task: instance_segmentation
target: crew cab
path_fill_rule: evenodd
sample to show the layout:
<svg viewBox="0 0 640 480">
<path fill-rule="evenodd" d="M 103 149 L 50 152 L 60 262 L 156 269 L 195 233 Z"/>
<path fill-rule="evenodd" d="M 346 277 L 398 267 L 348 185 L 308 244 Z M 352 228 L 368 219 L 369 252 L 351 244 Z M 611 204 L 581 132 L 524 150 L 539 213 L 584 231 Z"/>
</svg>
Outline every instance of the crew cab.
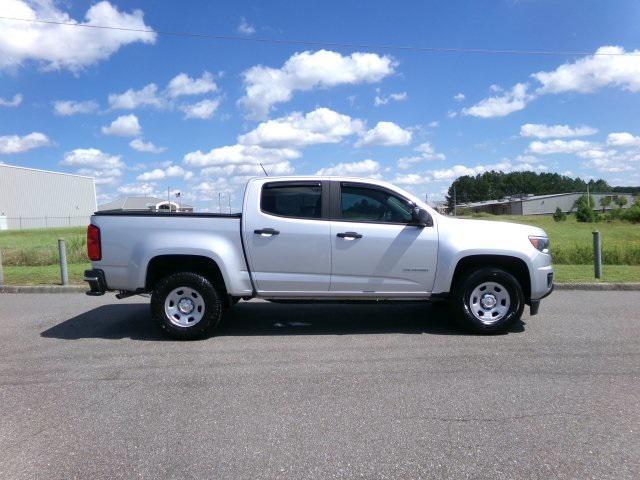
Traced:
<svg viewBox="0 0 640 480">
<path fill-rule="evenodd" d="M 553 290 L 553 274 L 548 237 L 541 228 L 510 223 L 456 218 L 439 214 L 416 196 L 381 180 L 310 176 L 306 177 L 261 177 L 247 181 L 241 214 L 134 211 L 99 211 L 92 216 L 87 235 L 87 246 L 93 269 L 85 272 L 91 295 L 101 295 L 108 291 L 118 291 L 117 298 L 138 294 L 151 294 L 151 313 L 158 325 L 173 337 L 188 339 L 206 336 L 218 325 L 225 309 L 242 299 L 260 298 L 273 301 L 449 301 L 453 319 L 479 333 L 503 332 L 520 319 L 526 304 L 535 316 L 541 300 Z"/>
</svg>

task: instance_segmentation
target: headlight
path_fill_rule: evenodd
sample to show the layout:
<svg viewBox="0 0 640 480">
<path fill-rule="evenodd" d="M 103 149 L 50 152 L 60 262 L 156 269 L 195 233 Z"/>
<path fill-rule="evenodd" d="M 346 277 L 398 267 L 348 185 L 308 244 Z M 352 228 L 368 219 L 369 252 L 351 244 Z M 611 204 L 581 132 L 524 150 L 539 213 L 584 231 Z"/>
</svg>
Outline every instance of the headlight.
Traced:
<svg viewBox="0 0 640 480">
<path fill-rule="evenodd" d="M 528 236 L 529 240 L 534 247 L 541 252 L 546 254 L 550 254 L 550 241 L 548 237 L 538 236 Z"/>
</svg>

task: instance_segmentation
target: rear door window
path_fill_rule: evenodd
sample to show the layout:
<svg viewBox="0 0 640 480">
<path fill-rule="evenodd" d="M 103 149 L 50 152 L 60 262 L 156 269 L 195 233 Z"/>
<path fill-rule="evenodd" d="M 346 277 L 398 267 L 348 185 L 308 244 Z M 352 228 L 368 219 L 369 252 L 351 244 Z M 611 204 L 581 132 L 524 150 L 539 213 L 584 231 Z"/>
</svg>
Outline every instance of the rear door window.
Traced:
<svg viewBox="0 0 640 480">
<path fill-rule="evenodd" d="M 261 200 L 261 210 L 266 213 L 283 217 L 300 218 L 321 218 L 322 190 L 320 182 L 316 183 L 304 184 L 295 183 L 289 184 L 283 183 L 265 184 L 262 189 Z"/>
</svg>

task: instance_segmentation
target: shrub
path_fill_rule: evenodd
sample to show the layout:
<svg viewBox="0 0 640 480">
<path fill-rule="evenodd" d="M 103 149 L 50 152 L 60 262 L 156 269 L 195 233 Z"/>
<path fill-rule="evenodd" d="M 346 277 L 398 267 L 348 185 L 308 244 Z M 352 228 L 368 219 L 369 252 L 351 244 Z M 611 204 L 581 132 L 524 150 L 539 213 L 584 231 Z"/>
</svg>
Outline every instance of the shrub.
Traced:
<svg viewBox="0 0 640 480">
<path fill-rule="evenodd" d="M 593 198 L 586 196 L 588 195 L 583 195 L 576 201 L 575 205 L 576 211 L 575 215 L 578 222 L 595 222 L 597 218 L 595 213 L 593 209 L 595 205 Z"/>
<path fill-rule="evenodd" d="M 632 223 L 640 223 L 640 205 L 636 202 L 633 206 L 623 211 L 619 215 L 621 219 L 628 221 Z"/>
<path fill-rule="evenodd" d="M 555 222 L 565 221 L 567 217 L 566 213 L 563 212 L 560 207 L 557 207 L 554 214 L 553 213 L 553 218 Z"/>
</svg>

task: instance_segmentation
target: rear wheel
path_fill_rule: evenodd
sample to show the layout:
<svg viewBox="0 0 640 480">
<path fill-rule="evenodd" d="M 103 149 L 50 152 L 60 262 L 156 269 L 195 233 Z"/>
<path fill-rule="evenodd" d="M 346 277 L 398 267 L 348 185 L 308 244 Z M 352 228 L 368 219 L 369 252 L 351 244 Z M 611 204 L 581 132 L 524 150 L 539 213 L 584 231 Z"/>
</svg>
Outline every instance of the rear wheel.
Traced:
<svg viewBox="0 0 640 480">
<path fill-rule="evenodd" d="M 194 339 L 204 337 L 214 329 L 222 318 L 222 306 L 221 295 L 214 285 L 204 276 L 190 272 L 180 272 L 169 275 L 158 282 L 155 287 L 151 299 L 151 308 L 152 316 L 161 329 L 174 338 L 181 339 Z"/>
<path fill-rule="evenodd" d="M 524 296 L 521 285 L 513 275 L 501 269 L 495 268 L 480 268 L 463 277 L 455 287 L 452 300 L 452 310 L 457 321 L 464 327 L 478 333 L 500 333 L 507 330 L 520 319 L 524 308 Z"/>
</svg>

